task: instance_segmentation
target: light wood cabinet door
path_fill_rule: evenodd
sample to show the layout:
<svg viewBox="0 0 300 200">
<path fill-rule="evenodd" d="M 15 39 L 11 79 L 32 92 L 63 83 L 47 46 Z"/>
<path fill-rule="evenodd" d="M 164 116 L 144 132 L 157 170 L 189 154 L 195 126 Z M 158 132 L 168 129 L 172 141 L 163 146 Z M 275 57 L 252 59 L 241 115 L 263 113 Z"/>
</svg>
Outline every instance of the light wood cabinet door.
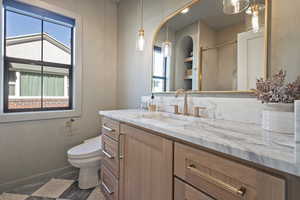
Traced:
<svg viewBox="0 0 300 200">
<path fill-rule="evenodd" d="M 273 176 L 261 171 L 216 155 L 178 143 L 175 143 L 174 156 L 174 174 L 178 177 L 192 185 L 196 188 L 208 194 L 218 200 L 285 200 L 285 190 L 286 184 L 284 179 Z"/>
<path fill-rule="evenodd" d="M 186 184 L 180 180 L 176 178 L 174 180 L 174 200 L 214 200 L 214 199 L 196 189 Z"/>
<path fill-rule="evenodd" d="M 172 165 L 173 151 L 172 153 L 173 146 L 171 141 L 139 129 L 121 124 L 121 132 L 122 136 L 120 138 L 121 146 L 121 150 L 120 154 L 122 158 L 120 162 L 120 200 L 172 200 Z"/>
</svg>

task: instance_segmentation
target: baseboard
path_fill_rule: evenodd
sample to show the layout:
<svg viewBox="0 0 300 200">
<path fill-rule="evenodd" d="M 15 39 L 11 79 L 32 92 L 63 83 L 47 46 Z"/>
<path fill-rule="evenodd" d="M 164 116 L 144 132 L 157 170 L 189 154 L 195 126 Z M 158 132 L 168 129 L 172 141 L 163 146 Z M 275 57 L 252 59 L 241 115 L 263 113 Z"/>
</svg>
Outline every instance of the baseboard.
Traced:
<svg viewBox="0 0 300 200">
<path fill-rule="evenodd" d="M 24 185 L 31 184 L 33 183 L 42 181 L 51 178 L 63 175 L 63 174 L 70 173 L 73 171 L 75 172 L 77 170 L 73 167 L 71 166 L 67 166 L 65 167 L 53 170 L 43 173 L 38 174 L 28 177 L 8 182 L 9 183 L 0 184 L 0 194 L 3 192 L 9 191 L 16 188 L 20 187 Z"/>
</svg>

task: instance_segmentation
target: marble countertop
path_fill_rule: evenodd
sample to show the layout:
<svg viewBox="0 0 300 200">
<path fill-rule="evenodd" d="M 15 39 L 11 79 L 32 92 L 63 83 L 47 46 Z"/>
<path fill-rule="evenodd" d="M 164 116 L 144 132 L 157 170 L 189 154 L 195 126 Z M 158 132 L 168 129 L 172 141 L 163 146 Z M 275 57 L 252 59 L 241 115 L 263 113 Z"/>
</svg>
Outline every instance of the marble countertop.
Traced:
<svg viewBox="0 0 300 200">
<path fill-rule="evenodd" d="M 169 137 L 174 138 L 219 152 L 264 166 L 271 168 L 294 175 L 300 176 L 300 163 L 298 159 L 296 144 L 294 140 L 294 135 L 283 134 L 274 132 L 265 131 L 259 125 L 253 124 L 230 121 L 199 118 L 190 117 L 158 112 L 152 113 L 140 110 L 114 110 L 112 111 L 99 111 L 99 114 L 119 121 L 131 124 L 160 133 Z"/>
</svg>

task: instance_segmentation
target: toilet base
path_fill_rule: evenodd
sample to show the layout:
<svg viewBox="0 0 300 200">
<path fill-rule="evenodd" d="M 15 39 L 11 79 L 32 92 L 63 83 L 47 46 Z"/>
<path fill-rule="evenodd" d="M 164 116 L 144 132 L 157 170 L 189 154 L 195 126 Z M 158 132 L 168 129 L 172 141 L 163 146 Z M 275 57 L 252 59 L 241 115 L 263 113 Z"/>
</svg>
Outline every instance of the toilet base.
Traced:
<svg viewBox="0 0 300 200">
<path fill-rule="evenodd" d="M 80 189 L 88 189 L 96 187 L 100 182 L 99 171 L 99 167 L 89 167 L 87 168 L 81 168 L 79 172 L 79 178 L 78 180 L 79 184 L 78 184 Z"/>
</svg>

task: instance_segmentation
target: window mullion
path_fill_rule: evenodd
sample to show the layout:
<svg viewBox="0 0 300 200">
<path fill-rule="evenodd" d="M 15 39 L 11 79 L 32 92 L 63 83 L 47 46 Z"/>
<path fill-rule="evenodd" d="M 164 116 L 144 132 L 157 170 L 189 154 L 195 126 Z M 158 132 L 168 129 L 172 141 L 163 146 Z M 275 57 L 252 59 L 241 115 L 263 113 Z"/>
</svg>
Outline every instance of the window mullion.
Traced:
<svg viewBox="0 0 300 200">
<path fill-rule="evenodd" d="M 44 98 L 43 92 L 44 93 L 43 87 L 44 81 L 43 83 L 44 79 L 44 65 L 42 65 L 41 68 L 41 109 L 45 108 L 44 107 L 44 103 L 43 99 L 44 101 L 43 97 Z M 42 19 L 41 24 L 41 60 L 43 64 L 44 56 L 44 42 L 43 40 L 44 36 L 43 32 L 44 34 L 44 22 Z"/>
<path fill-rule="evenodd" d="M 73 52 L 74 44 L 74 28 L 72 28 L 71 31 L 71 52 L 70 50 L 71 54 L 71 65 L 69 69 L 69 85 L 68 83 L 69 89 L 69 108 L 72 108 L 73 106 L 73 74 L 74 58 L 74 50 Z"/>
<path fill-rule="evenodd" d="M 8 109 L 9 91 L 8 92 L 9 88 L 8 81 L 9 81 L 8 76 L 8 69 L 7 64 L 5 58 L 4 61 L 4 77 L 3 75 L 4 80 L 3 97 L 3 110 L 5 113 Z M 7 10 L 4 10 L 4 42 L 4 58 L 6 55 L 6 43 L 7 33 L 6 29 L 7 23 L 6 17 L 7 19 Z"/>
</svg>

